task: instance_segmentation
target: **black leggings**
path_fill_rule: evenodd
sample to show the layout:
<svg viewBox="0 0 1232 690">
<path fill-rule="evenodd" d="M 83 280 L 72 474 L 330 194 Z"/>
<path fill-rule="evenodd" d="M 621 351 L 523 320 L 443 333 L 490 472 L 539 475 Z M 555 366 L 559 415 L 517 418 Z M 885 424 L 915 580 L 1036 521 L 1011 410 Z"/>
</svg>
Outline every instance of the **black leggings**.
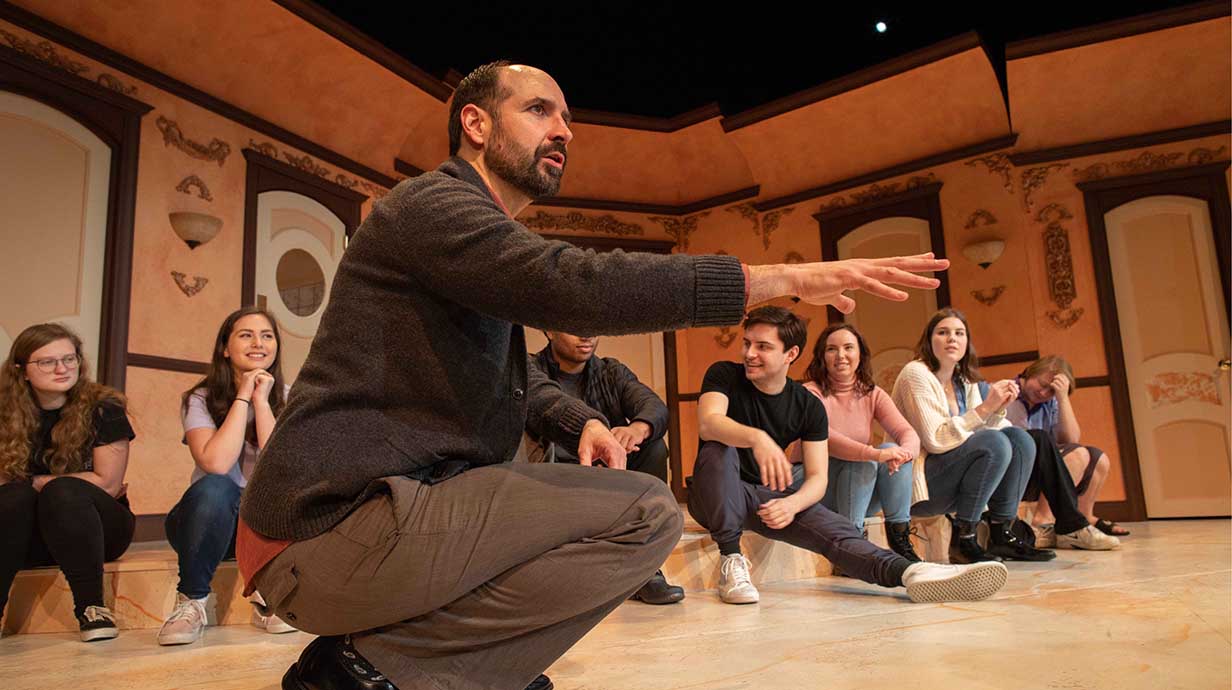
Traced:
<svg viewBox="0 0 1232 690">
<path fill-rule="evenodd" d="M 9 591 L 17 572 L 23 568 L 59 564 L 73 594 L 75 614 L 80 617 L 88 605 L 103 606 L 103 563 L 118 558 L 129 547 L 136 522 L 125 497 L 117 500 L 95 485 L 75 477 L 60 477 L 47 482 L 41 491 L 36 491 L 28 480 L 0 484 L 0 613 L 7 602 Z"/>
</svg>

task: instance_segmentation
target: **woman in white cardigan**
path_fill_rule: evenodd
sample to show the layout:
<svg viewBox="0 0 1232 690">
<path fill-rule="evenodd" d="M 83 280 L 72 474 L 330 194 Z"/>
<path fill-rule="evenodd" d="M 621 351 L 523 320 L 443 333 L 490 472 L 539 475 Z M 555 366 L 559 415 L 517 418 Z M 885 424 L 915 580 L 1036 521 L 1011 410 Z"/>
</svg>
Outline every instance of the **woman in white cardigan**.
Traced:
<svg viewBox="0 0 1232 690">
<path fill-rule="evenodd" d="M 954 532 L 950 548 L 950 561 L 961 563 L 1004 559 L 1037 561 L 1054 559 L 1055 553 L 1034 548 L 1015 537 L 1011 529 L 1035 459 L 1035 443 L 1028 434 L 1005 420 L 1005 407 L 1019 395 L 1016 381 L 1006 379 L 986 385 L 976 369 L 977 357 L 969 341 L 969 330 L 963 313 L 949 307 L 938 311 L 930 320 L 917 346 L 917 359 L 904 366 L 895 383 L 891 398 L 920 437 L 924 461 L 915 463 L 913 517 L 954 513 Z M 987 505 L 991 526 L 987 551 L 976 541 L 976 527 Z"/>
</svg>

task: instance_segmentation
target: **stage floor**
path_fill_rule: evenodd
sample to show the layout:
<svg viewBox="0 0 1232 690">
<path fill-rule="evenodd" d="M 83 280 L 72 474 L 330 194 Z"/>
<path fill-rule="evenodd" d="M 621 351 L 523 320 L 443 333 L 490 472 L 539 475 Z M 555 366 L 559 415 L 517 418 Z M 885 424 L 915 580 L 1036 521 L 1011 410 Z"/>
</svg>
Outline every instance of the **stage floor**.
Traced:
<svg viewBox="0 0 1232 690">
<path fill-rule="evenodd" d="M 1127 524 L 1135 532 L 1116 553 L 1095 553 L 1061 550 L 1055 562 L 1011 565 L 1007 587 L 991 601 L 953 605 L 913 605 L 902 593 L 840 578 L 820 578 L 762 586 L 760 605 L 724 606 L 713 592 L 692 592 L 682 604 L 657 608 L 634 602 L 622 606 L 548 671 L 559 690 L 786 690 L 900 688 L 907 690 L 1137 688 L 1232 688 L 1232 521 L 1192 520 Z M 274 636 L 243 625 L 209 628 L 202 643 L 165 649 L 155 644 L 156 629 L 124 631 L 116 640 L 83 645 L 74 634 L 30 634 L 0 638 L 0 684 L 4 689 L 151 690 L 202 688 L 221 690 L 277 690 L 281 675 L 310 637 L 302 633 Z"/>
</svg>

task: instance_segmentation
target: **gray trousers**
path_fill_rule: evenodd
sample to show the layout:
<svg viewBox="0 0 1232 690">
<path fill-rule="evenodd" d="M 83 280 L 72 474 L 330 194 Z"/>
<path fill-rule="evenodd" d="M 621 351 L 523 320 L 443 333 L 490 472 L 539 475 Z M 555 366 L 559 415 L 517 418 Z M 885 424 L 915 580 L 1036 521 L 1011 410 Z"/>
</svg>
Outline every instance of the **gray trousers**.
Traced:
<svg viewBox="0 0 1232 690">
<path fill-rule="evenodd" d="M 271 609 L 301 630 L 320 635 L 351 634 L 357 649 L 399 688 L 445 690 L 521 690 L 649 579 L 677 543 L 683 526 L 678 506 L 664 483 L 644 474 L 560 464 L 503 464 L 474 469 L 432 486 L 399 476 L 382 479 L 389 491 L 373 497 L 330 530 L 314 538 L 292 544 L 257 574 L 254 582 Z"/>
</svg>

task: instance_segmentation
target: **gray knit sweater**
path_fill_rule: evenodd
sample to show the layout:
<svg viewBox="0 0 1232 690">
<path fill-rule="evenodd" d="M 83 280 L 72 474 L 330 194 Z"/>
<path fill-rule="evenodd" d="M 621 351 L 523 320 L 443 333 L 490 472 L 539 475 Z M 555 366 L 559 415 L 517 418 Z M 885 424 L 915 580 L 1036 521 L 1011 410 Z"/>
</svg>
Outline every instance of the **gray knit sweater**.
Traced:
<svg viewBox="0 0 1232 690">
<path fill-rule="evenodd" d="M 429 482 L 445 480 L 468 467 L 511 461 L 529 417 L 533 428 L 557 431 L 549 439 L 575 448 L 584 423 L 597 415 L 527 363 L 523 325 L 545 330 L 611 335 L 738 323 L 744 310 L 745 282 L 739 260 L 726 256 L 657 255 L 616 251 L 603 254 L 544 239 L 505 215 L 474 168 L 454 157 L 435 170 L 401 183 L 374 206 L 350 243 L 338 269 L 312 348 L 245 492 L 240 513 L 248 526 L 269 538 L 303 540 L 327 531 L 380 487 L 379 477 L 405 475 Z"/>
</svg>

